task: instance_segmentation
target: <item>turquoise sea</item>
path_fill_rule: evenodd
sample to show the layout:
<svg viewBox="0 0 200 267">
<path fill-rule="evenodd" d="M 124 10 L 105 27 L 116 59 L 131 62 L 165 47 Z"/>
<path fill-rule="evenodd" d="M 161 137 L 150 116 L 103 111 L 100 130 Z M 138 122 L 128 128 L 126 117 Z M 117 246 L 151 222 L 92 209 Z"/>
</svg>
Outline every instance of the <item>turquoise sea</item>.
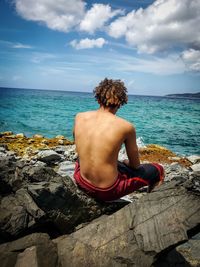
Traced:
<svg viewBox="0 0 200 267">
<path fill-rule="evenodd" d="M 56 135 L 64 135 L 72 140 L 72 130 L 75 114 L 78 112 L 99 108 L 93 97 L 92 93 L 87 93 L 64 91 L 41 90 L 27 89 L 0 88 L 0 132 L 10 130 L 16 133 L 24 132 L 28 137 L 37 134 L 41 134 L 47 137 L 52 137 Z M 128 104 L 124 106 L 118 111 L 117 115 L 128 120 L 135 125 L 137 133 L 137 137 L 140 143 L 148 144 L 152 143 L 162 145 L 181 155 L 200 154 L 199 138 L 200 136 L 200 99 L 171 98 L 155 96 L 143 96 L 129 95 L 129 99 Z"/>
</svg>

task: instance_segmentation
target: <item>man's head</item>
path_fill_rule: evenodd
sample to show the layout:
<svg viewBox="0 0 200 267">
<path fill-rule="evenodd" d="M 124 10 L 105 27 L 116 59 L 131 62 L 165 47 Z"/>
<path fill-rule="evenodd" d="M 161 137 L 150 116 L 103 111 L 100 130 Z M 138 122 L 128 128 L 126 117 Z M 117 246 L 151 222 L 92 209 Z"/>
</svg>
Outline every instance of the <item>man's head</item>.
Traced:
<svg viewBox="0 0 200 267">
<path fill-rule="evenodd" d="M 95 96 L 95 98 L 101 106 L 105 107 L 114 108 L 118 108 L 123 105 L 127 103 L 128 99 L 127 93 L 127 89 L 124 85 L 124 83 L 120 80 L 114 80 L 105 78 L 104 80 L 99 83 L 99 85 L 95 88 L 93 92 Z"/>
</svg>

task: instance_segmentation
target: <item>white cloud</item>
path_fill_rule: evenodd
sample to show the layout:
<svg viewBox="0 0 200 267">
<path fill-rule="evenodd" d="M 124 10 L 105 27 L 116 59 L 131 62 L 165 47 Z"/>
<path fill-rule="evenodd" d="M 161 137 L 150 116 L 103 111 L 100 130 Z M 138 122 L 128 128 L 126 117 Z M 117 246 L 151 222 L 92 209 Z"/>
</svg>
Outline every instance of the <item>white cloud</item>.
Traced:
<svg viewBox="0 0 200 267">
<path fill-rule="evenodd" d="M 85 9 L 85 3 L 80 0 L 46 0 L 15 0 L 16 9 L 17 13 L 25 19 L 44 23 L 48 28 L 59 31 L 68 32 L 70 29 L 79 24 L 80 21 L 84 15 Z"/>
<path fill-rule="evenodd" d="M 200 0 L 183 0 L 179 1 L 175 0 L 158 0 L 145 9 L 134 10 L 126 15 L 119 18 L 110 24 L 108 31 L 110 36 L 117 38 L 124 36 L 130 45 L 137 48 L 139 52 L 154 53 L 158 51 L 167 50 L 174 47 L 192 46 L 196 47 L 200 47 Z"/>
<path fill-rule="evenodd" d="M 155 56 L 149 55 L 137 56 L 129 55 L 117 52 L 110 52 L 102 53 L 99 57 L 98 55 L 86 56 L 84 62 L 90 63 L 92 68 L 97 68 L 102 70 L 108 73 L 111 71 L 120 75 L 124 75 L 126 73 L 135 74 L 135 72 L 152 74 L 166 76 L 164 75 L 169 75 L 185 73 L 186 69 L 185 65 L 183 61 L 178 54 L 166 55 L 162 57 Z"/>
<path fill-rule="evenodd" d="M 94 4 L 91 9 L 87 11 L 83 20 L 81 21 L 80 26 L 80 30 L 85 31 L 92 34 L 93 33 L 97 30 L 102 29 L 106 22 L 115 16 L 121 14 L 123 14 L 123 11 L 119 9 L 114 11 L 112 11 L 110 6 L 109 5 L 99 4 Z"/>
<path fill-rule="evenodd" d="M 76 40 L 74 40 L 70 43 L 72 47 L 76 48 L 77 49 L 81 49 L 94 48 L 94 47 L 101 48 L 105 43 L 106 45 L 106 42 L 104 38 L 101 38 L 93 39 L 86 38 L 79 41 L 79 42 Z"/>
<path fill-rule="evenodd" d="M 32 54 L 31 61 L 32 62 L 37 64 L 42 62 L 48 60 L 56 59 L 58 57 L 54 54 L 46 53 L 37 52 L 35 52 Z"/>
<path fill-rule="evenodd" d="M 188 70 L 200 72 L 200 51 L 198 50 L 192 49 L 187 50 L 183 51 L 183 52 L 181 56 L 182 59 L 186 66 Z"/>
<path fill-rule="evenodd" d="M 17 44 L 13 44 L 12 47 L 12 48 L 21 49 L 29 49 L 33 48 L 33 47 L 29 45 L 25 45 L 20 43 L 15 43 Z"/>
<path fill-rule="evenodd" d="M 83 70 L 87 69 L 98 70 L 98 72 L 109 73 L 114 73 L 119 76 L 123 76 L 127 73 L 131 75 L 133 81 L 133 76 L 135 76 L 135 72 L 144 73 L 154 74 L 159 75 L 169 75 L 185 73 L 186 67 L 183 61 L 178 54 L 168 55 L 161 57 L 149 55 L 142 55 L 138 56 L 128 55 L 126 53 L 118 52 L 112 51 L 114 52 L 106 52 L 102 51 L 100 55 L 97 53 L 90 55 L 73 53 L 73 57 L 74 61 L 78 67 L 79 67 Z"/>
<path fill-rule="evenodd" d="M 3 40 L 0 40 L 0 46 L 2 43 L 2 45 L 13 48 L 20 49 L 32 49 L 33 47 L 34 46 L 27 45 L 20 43 L 11 42 Z"/>
<path fill-rule="evenodd" d="M 168 75 L 179 74 L 184 73 L 186 69 L 184 64 L 183 62 L 177 54 L 173 54 L 173 55 L 162 57 L 163 58 L 153 56 L 149 57 L 141 58 L 130 56 L 123 55 L 119 54 L 120 55 L 116 55 L 110 58 L 107 58 L 108 62 L 108 64 L 112 64 L 112 69 L 121 72 L 134 72 L 147 73 L 159 75 Z"/>
</svg>

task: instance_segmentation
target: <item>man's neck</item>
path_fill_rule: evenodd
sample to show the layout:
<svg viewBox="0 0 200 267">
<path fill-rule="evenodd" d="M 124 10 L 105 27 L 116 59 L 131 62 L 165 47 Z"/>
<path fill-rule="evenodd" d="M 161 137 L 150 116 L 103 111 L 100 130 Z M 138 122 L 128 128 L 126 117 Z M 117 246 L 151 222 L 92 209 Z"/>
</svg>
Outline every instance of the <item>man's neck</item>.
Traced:
<svg viewBox="0 0 200 267">
<path fill-rule="evenodd" d="M 100 107 L 97 111 L 100 112 L 104 112 L 105 114 L 105 112 L 114 114 L 115 115 L 118 109 L 119 108 L 114 108 L 101 106 Z"/>
</svg>

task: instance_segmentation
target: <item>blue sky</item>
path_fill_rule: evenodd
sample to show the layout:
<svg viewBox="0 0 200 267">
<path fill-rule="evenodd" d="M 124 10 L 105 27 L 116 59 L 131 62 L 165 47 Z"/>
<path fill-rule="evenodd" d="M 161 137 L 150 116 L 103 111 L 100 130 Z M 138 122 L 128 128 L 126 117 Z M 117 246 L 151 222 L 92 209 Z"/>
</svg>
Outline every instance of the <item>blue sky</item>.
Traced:
<svg viewBox="0 0 200 267">
<path fill-rule="evenodd" d="M 49 0 L 0 0 L 0 87 L 9 87 L 44 89 L 91 92 L 96 85 L 105 77 L 124 80 L 130 94 L 149 95 L 163 95 L 173 93 L 200 92 L 200 0 L 194 0 L 117 0 L 113 1 Z"/>
</svg>

